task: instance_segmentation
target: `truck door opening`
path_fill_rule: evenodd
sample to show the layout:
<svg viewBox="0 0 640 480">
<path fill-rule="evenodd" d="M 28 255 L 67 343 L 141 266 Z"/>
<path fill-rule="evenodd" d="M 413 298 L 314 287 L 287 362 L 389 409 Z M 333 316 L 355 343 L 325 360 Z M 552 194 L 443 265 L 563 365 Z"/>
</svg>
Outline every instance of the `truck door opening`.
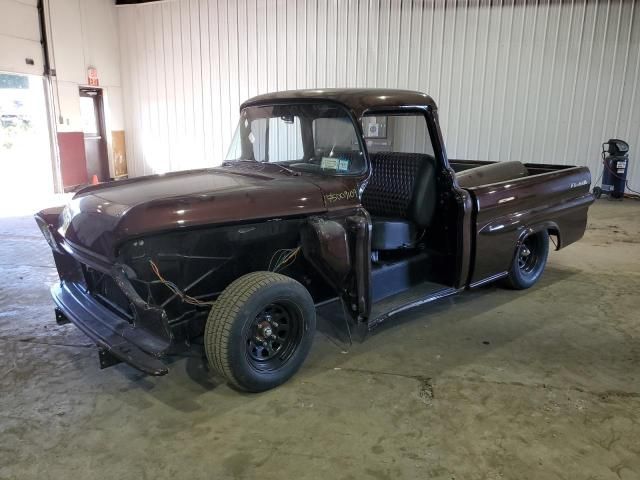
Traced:
<svg viewBox="0 0 640 480">
<path fill-rule="evenodd" d="M 453 280 L 450 270 L 446 268 L 448 252 L 443 246 L 444 225 L 440 220 L 439 210 L 441 187 L 438 183 L 439 171 L 442 167 L 435 157 L 425 118 L 421 112 L 363 116 L 363 126 L 372 172 L 362 197 L 362 204 L 371 216 L 372 227 L 371 240 L 372 304 L 401 294 L 404 303 L 415 286 L 416 295 L 422 297 L 430 291 L 437 291 L 452 288 Z"/>
</svg>

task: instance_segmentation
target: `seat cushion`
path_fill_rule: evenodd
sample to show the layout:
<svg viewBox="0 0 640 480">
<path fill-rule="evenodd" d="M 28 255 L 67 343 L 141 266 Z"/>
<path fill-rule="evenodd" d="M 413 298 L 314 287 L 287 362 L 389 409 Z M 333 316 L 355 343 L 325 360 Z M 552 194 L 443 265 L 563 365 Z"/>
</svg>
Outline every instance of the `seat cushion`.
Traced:
<svg viewBox="0 0 640 480">
<path fill-rule="evenodd" d="M 416 236 L 415 225 L 411 222 L 397 219 L 380 217 L 372 217 L 372 230 L 371 251 L 386 250 L 393 250 L 411 246 L 415 240 Z"/>
</svg>

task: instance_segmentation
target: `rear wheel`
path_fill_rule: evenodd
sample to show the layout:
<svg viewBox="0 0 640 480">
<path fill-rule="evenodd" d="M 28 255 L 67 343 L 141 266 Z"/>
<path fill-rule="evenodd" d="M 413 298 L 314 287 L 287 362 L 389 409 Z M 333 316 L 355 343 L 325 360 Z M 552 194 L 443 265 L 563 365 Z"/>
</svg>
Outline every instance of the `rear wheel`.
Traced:
<svg viewBox="0 0 640 480">
<path fill-rule="evenodd" d="M 518 247 L 515 253 L 515 257 L 508 275 L 504 282 L 508 288 L 517 289 L 525 289 L 530 287 L 538 281 L 543 272 L 547 262 L 549 247 L 549 236 L 547 231 L 541 231 L 528 235 Z"/>
<path fill-rule="evenodd" d="M 253 272 L 237 279 L 224 290 L 210 312 L 205 329 L 205 350 L 210 366 L 237 388 L 251 392 L 258 392 L 270 389 L 285 382 L 299 369 L 310 349 L 316 324 L 315 307 L 309 292 L 298 282 L 283 275 L 271 272 Z"/>
</svg>

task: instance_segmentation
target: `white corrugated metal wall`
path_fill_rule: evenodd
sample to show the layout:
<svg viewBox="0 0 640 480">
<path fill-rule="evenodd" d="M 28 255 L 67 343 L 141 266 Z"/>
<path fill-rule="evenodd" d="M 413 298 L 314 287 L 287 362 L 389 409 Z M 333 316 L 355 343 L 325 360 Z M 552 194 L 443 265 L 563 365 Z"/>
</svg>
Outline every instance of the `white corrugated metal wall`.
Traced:
<svg viewBox="0 0 640 480">
<path fill-rule="evenodd" d="M 338 87 L 381 87 L 417 89 L 431 94 L 439 105 L 442 125 L 450 157 L 586 165 L 599 174 L 600 143 L 611 136 L 628 140 L 632 149 L 631 184 L 639 188 L 640 112 L 640 6 L 629 0 L 592 1 L 578 0 L 503 1 L 361 0 L 180 0 L 119 8 L 129 165 L 129 172 L 134 175 L 218 164 L 229 145 L 242 99 L 261 93 L 284 89 Z"/>
</svg>

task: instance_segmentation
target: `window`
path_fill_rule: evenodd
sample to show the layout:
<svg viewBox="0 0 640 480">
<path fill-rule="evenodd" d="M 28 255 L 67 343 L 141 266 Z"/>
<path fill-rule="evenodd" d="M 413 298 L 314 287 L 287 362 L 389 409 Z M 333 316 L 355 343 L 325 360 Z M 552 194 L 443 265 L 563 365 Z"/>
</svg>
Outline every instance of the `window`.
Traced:
<svg viewBox="0 0 640 480">
<path fill-rule="evenodd" d="M 93 97 L 80 96 L 80 109 L 83 128 L 83 132 L 87 135 L 91 135 L 95 136 L 99 135 L 99 130 L 96 112 Z"/>
<path fill-rule="evenodd" d="M 258 118 L 247 122 L 248 128 L 247 138 L 253 147 L 253 160 L 260 162 L 280 162 L 294 160 L 302 160 L 303 154 L 300 117 L 272 117 L 270 118 Z M 242 158 L 240 138 L 240 128 L 235 135 L 230 149 L 227 156 L 228 160 Z"/>
<path fill-rule="evenodd" d="M 356 132 L 352 125 L 351 120 L 347 117 L 340 117 L 336 118 L 320 118 L 313 120 L 312 127 L 313 125 L 314 148 L 315 152 L 330 152 L 336 149 L 347 151 L 359 151 L 360 148 Z"/>
<path fill-rule="evenodd" d="M 284 116 L 280 117 L 273 117 L 268 119 L 269 133 L 268 155 L 269 162 L 281 162 L 291 160 L 301 160 L 303 157 L 303 149 L 302 142 L 300 118 L 296 116 Z"/>
<path fill-rule="evenodd" d="M 366 140 L 369 153 L 374 153 L 384 151 L 403 153 L 418 153 L 434 156 L 432 143 L 428 131 L 425 117 L 421 114 L 413 113 L 381 116 L 364 116 L 363 121 L 363 128 L 365 132 L 370 132 Z"/>
<path fill-rule="evenodd" d="M 337 175 L 358 174 L 364 172 L 365 166 L 364 158 L 356 130 L 351 118 L 342 108 L 335 105 L 315 104 L 290 104 L 259 107 L 249 107 L 243 110 L 239 124 L 227 157 L 227 161 L 239 160 L 285 164 L 289 168 L 302 172 L 315 173 L 326 175 Z"/>
</svg>

